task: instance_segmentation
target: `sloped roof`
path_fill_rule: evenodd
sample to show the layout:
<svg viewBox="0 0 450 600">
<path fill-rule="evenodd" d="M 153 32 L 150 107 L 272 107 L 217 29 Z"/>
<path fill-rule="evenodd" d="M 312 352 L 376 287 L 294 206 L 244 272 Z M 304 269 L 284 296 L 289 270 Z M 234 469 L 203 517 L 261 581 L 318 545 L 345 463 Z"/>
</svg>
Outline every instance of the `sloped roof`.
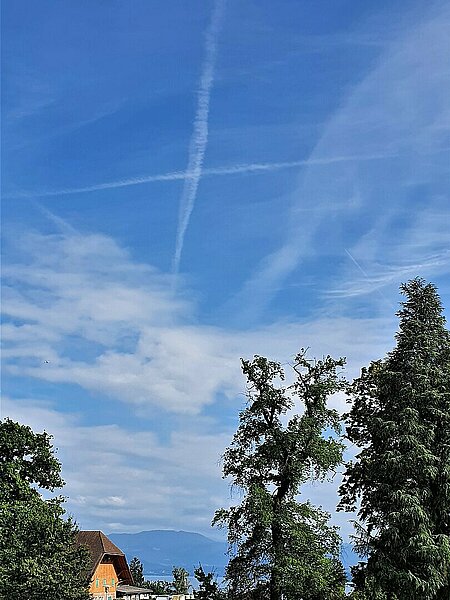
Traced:
<svg viewBox="0 0 450 600">
<path fill-rule="evenodd" d="M 77 544 L 86 546 L 90 553 L 92 561 L 90 570 L 87 576 L 92 579 L 97 567 L 107 555 L 110 557 L 114 565 L 120 583 L 133 585 L 133 579 L 127 563 L 125 555 L 104 533 L 99 531 L 79 531 L 76 536 Z"/>
<path fill-rule="evenodd" d="M 79 531 L 77 534 L 77 542 L 88 547 L 93 557 L 101 556 L 105 554 L 124 556 L 124 553 L 101 531 Z"/>
</svg>

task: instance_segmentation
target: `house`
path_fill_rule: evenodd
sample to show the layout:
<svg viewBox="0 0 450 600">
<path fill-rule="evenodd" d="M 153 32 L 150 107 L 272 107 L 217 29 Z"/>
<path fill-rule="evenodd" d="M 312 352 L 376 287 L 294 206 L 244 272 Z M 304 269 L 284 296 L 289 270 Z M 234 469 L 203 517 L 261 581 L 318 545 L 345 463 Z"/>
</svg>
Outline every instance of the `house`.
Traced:
<svg viewBox="0 0 450 600">
<path fill-rule="evenodd" d="M 118 597 L 117 593 L 118 585 L 133 586 L 133 579 L 124 553 L 104 534 L 100 531 L 79 531 L 77 534 L 77 544 L 87 546 L 91 556 L 91 563 L 89 571 L 86 576 L 90 583 L 89 591 L 94 599 L 103 600 L 114 600 Z"/>
</svg>

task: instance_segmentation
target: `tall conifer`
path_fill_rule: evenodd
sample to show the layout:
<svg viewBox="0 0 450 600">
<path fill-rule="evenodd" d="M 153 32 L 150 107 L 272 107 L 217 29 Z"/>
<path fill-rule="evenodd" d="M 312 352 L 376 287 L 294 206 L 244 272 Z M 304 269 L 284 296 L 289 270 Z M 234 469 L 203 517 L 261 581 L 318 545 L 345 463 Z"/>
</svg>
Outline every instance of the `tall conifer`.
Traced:
<svg viewBox="0 0 450 600">
<path fill-rule="evenodd" d="M 450 594 L 450 335 L 445 326 L 442 306 L 435 287 L 418 278 L 402 286 L 401 291 L 406 297 L 398 314 L 400 321 L 396 347 L 382 360 L 371 363 L 353 383 L 351 393 L 353 404 L 347 419 L 347 437 L 361 449 L 354 462 L 348 466 L 341 490 L 341 508 L 354 509 L 359 499 L 357 534 L 357 547 L 368 559 L 353 573 L 356 588 L 364 591 L 367 598 L 385 598 L 389 600 L 449 600 Z"/>
</svg>

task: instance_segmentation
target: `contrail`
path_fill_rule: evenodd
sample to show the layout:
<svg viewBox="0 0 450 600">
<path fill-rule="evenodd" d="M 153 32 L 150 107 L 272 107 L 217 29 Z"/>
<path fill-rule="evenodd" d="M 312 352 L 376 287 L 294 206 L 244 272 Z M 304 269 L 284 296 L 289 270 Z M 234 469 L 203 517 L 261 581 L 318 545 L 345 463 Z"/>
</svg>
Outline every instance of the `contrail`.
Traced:
<svg viewBox="0 0 450 600">
<path fill-rule="evenodd" d="M 351 260 L 361 272 L 365 277 L 369 279 L 369 276 L 361 266 L 359 263 L 353 256 L 345 247 L 344 250 L 348 256 Z"/>
<path fill-rule="evenodd" d="M 345 251 L 348 256 L 355 265 L 364 276 L 365 276 L 370 282 L 371 278 L 369 275 L 362 267 L 359 263 L 350 252 L 345 247 L 344 249 Z M 379 288 L 375 288 L 375 290 L 382 299 L 384 301 L 391 307 L 393 306 L 392 302 L 385 296 Z"/>
<path fill-rule="evenodd" d="M 214 176 L 223 176 L 256 172 L 269 172 L 305 166 L 320 165 L 325 165 L 343 162 L 380 160 L 397 156 L 397 154 L 379 154 L 366 155 L 348 155 L 291 161 L 254 163 L 244 163 L 227 166 L 207 168 L 202 169 L 201 177 Z M 5 195 L 4 198 L 16 199 L 21 198 L 32 198 L 58 196 L 70 195 L 145 184 L 162 181 L 193 180 L 196 176 L 195 172 L 185 171 L 173 171 L 165 173 L 150 175 L 107 182 L 76 188 L 65 188 L 57 190 L 27 191 Z"/>
<path fill-rule="evenodd" d="M 40 203 L 35 200 L 31 202 L 46 218 L 55 224 L 62 233 L 72 235 L 79 235 L 79 231 L 74 228 L 71 224 L 48 209 Z"/>
<path fill-rule="evenodd" d="M 214 6 L 210 23 L 205 35 L 205 55 L 197 95 L 197 107 L 192 136 L 190 140 L 187 171 L 190 175 L 185 181 L 180 202 L 175 250 L 173 261 L 173 271 L 175 275 L 178 273 L 185 234 L 188 226 L 190 217 L 193 210 L 203 166 L 204 158 L 208 140 L 208 122 L 210 99 L 214 79 L 217 50 L 217 43 L 224 12 L 225 0 L 216 0 Z"/>
</svg>

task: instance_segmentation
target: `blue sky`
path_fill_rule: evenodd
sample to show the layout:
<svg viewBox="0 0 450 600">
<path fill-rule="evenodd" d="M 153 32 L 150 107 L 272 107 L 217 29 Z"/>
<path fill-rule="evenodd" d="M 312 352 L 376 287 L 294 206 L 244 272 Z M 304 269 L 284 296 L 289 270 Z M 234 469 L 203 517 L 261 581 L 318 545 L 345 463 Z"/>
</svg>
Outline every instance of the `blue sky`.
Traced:
<svg viewBox="0 0 450 600">
<path fill-rule="evenodd" d="M 180 528 L 215 535 L 208 527 L 215 509 L 230 502 L 229 487 L 220 477 L 220 456 L 235 430 L 245 388 L 238 359 L 260 353 L 287 363 L 303 345 L 317 355 L 348 356 L 348 378 L 392 347 L 399 284 L 419 274 L 437 284 L 445 306 L 449 306 L 450 11 L 447 2 L 322 0 L 318 2 L 257 0 L 67 2 L 7 0 L 2 5 L 3 79 L 2 185 L 3 283 L 3 414 L 54 433 L 67 483 L 68 507 L 83 528 L 124 531 L 158 528 Z M 305 494 L 334 513 L 336 483 L 310 486 Z M 351 530 L 347 515 L 333 515 L 346 538 Z M 345 399 L 336 396 L 331 404 L 344 411 Z"/>
</svg>

